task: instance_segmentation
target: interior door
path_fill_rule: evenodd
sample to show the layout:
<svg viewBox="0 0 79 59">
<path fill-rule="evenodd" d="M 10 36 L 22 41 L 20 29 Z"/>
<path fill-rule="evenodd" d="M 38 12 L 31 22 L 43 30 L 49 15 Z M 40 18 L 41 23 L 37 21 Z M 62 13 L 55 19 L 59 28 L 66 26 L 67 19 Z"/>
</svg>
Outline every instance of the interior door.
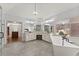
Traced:
<svg viewBox="0 0 79 59">
<path fill-rule="evenodd" d="M 12 41 L 18 41 L 18 32 L 12 32 Z"/>
</svg>

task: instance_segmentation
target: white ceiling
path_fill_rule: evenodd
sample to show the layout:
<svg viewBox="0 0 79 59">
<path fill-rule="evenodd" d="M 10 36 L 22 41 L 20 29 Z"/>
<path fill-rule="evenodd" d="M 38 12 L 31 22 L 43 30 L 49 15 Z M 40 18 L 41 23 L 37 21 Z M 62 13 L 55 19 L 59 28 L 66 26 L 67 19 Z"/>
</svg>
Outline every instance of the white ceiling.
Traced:
<svg viewBox="0 0 79 59">
<path fill-rule="evenodd" d="M 0 3 L 1 8 L 2 6 L 3 13 L 6 13 L 18 4 L 12 3 Z"/>
<path fill-rule="evenodd" d="M 52 16 L 54 16 L 62 12 L 76 7 L 79 6 L 79 4 L 77 3 L 37 3 L 36 6 L 38 14 L 37 16 L 33 15 L 34 7 L 35 4 L 33 3 L 8 3 L 2 4 L 1 2 L 0 6 L 1 5 L 3 9 L 3 13 L 5 13 L 9 15 L 21 17 L 33 19 L 39 18 L 40 19 L 44 18 L 42 19 L 46 19 Z"/>
</svg>

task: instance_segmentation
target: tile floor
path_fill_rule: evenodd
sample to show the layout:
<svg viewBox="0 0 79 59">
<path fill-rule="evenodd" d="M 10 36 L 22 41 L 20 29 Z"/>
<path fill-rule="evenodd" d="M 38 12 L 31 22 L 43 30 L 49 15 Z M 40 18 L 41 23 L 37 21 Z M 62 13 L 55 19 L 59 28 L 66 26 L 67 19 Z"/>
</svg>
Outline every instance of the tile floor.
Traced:
<svg viewBox="0 0 79 59">
<path fill-rule="evenodd" d="M 17 42 L 9 44 L 8 44 L 3 48 L 2 49 L 2 54 L 0 49 L 0 51 L 1 55 L 6 56 L 53 56 L 54 55 L 53 50 L 53 45 L 50 43 L 40 40 L 33 40 L 35 41 L 23 42 Z"/>
</svg>

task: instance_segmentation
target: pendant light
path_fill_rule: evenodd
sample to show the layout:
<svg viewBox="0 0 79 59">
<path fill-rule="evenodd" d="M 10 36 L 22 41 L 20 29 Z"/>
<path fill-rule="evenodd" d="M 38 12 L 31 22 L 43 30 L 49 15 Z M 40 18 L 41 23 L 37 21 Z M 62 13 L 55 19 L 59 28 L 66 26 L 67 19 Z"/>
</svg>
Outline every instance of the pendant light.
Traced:
<svg viewBox="0 0 79 59">
<path fill-rule="evenodd" d="M 35 2 L 34 7 L 33 15 L 34 13 L 35 17 L 38 13 L 37 10 L 37 6 Z"/>
</svg>

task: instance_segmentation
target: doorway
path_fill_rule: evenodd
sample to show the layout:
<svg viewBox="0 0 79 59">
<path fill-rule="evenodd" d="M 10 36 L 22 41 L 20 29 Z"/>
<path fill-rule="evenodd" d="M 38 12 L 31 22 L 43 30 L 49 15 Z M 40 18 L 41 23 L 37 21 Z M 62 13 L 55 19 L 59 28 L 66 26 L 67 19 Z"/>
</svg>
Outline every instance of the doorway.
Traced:
<svg viewBox="0 0 79 59">
<path fill-rule="evenodd" d="M 7 43 L 16 42 L 23 40 L 22 39 L 22 24 L 18 22 L 14 23 L 15 22 L 8 22 L 7 25 Z"/>
</svg>

